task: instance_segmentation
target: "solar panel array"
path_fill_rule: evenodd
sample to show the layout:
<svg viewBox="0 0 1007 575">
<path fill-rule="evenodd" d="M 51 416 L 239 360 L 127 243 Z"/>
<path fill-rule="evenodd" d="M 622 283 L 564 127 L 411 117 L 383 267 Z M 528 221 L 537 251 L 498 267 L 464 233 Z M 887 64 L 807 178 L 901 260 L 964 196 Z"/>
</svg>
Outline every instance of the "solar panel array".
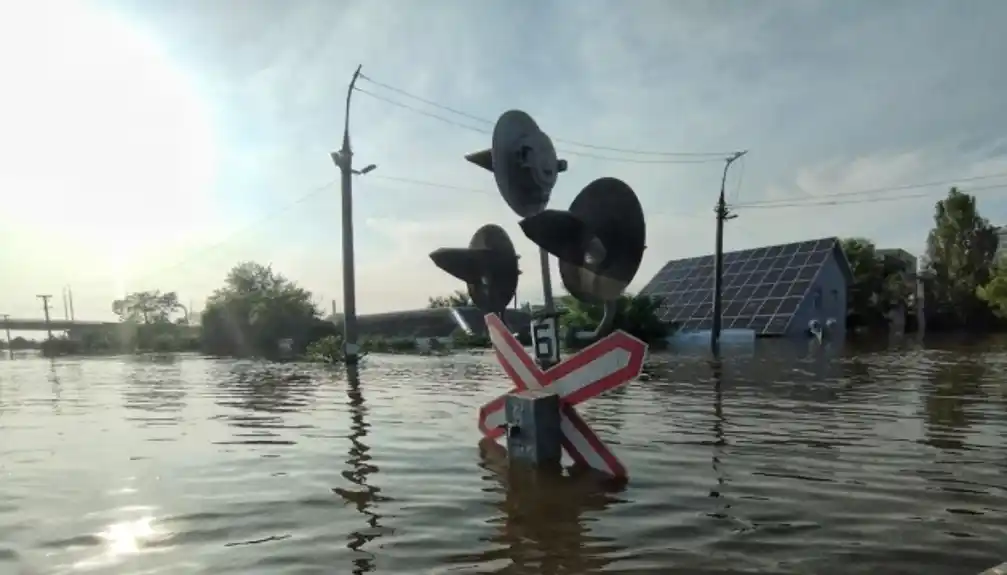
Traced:
<svg viewBox="0 0 1007 575">
<path fill-rule="evenodd" d="M 781 335 L 785 333 L 793 316 L 810 289 L 819 271 L 839 244 L 835 237 L 726 253 L 723 260 L 722 329 L 743 328 L 765 335 Z M 675 322 L 683 332 L 711 329 L 714 270 L 714 259 L 712 255 L 668 262 L 640 293 L 662 297 L 661 320 Z"/>
</svg>

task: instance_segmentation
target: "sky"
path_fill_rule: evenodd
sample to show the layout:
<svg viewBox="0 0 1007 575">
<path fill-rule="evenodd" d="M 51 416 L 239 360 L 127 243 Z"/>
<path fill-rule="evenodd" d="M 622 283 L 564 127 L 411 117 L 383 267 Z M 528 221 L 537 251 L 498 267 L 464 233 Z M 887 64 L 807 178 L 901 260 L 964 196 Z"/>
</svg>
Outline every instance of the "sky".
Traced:
<svg viewBox="0 0 1007 575">
<path fill-rule="evenodd" d="M 355 67 L 363 66 L 350 114 L 355 166 L 376 164 L 378 169 L 353 181 L 358 312 L 421 308 L 429 298 L 463 287 L 429 261 L 428 252 L 443 246 L 465 246 L 476 228 L 491 222 L 507 228 L 522 258 L 520 300 L 542 300 L 536 250 L 496 190 L 492 175 L 462 159 L 465 154 L 489 147 L 493 121 L 509 108 L 531 113 L 570 164 L 553 191 L 550 207 L 564 209 L 584 186 L 600 176 L 619 177 L 635 189 L 646 211 L 648 248 L 631 290 L 641 288 L 668 259 L 707 254 L 714 248 L 715 204 L 726 152 L 750 150 L 729 172 L 726 190 L 739 218 L 727 222 L 724 244 L 728 250 L 828 236 L 859 236 L 921 254 L 935 205 L 953 181 L 978 195 L 981 212 L 995 224 L 1007 223 L 1007 117 L 1004 113 L 1007 4 L 997 0 L 785 1 L 441 1 L 412 2 L 228 0 L 38 1 L 6 4 L 0 22 L 0 68 L 5 76 L 0 115 L 0 313 L 40 318 L 39 294 L 53 294 L 57 318 L 63 315 L 61 293 L 70 285 L 77 319 L 112 320 L 111 301 L 137 289 L 173 290 L 197 311 L 233 265 L 248 260 L 265 263 L 312 291 L 321 307 L 342 299 L 339 175 L 328 154 L 340 146 L 346 89 Z M 387 86 L 470 115 L 462 116 L 425 104 Z M 665 155 L 617 152 L 582 146 L 673 153 Z M 897 190 L 889 188 L 935 182 L 934 186 Z"/>
</svg>

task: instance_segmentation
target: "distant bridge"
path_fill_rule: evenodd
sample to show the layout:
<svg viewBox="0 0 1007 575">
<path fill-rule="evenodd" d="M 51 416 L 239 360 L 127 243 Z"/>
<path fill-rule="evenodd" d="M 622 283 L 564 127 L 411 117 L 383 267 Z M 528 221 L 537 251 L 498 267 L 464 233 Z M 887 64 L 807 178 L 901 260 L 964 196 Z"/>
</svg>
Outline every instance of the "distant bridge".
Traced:
<svg viewBox="0 0 1007 575">
<path fill-rule="evenodd" d="M 0 328 L 8 328 L 13 331 L 45 331 L 48 329 L 55 331 L 71 330 L 83 328 L 95 328 L 110 327 L 119 325 L 119 322 L 108 322 L 92 321 L 51 319 L 48 323 L 43 319 L 12 318 L 5 321 L 0 317 Z"/>
</svg>

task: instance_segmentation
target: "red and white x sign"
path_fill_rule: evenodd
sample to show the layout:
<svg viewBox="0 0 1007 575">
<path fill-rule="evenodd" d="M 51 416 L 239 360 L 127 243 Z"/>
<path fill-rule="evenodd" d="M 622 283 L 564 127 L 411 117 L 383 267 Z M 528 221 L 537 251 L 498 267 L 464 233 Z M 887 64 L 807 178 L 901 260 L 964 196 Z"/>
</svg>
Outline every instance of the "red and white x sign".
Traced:
<svg viewBox="0 0 1007 575">
<path fill-rule="evenodd" d="M 607 473 L 618 478 L 625 478 L 627 474 L 625 467 L 580 416 L 573 406 L 625 383 L 640 375 L 647 348 L 644 342 L 622 331 L 613 333 L 545 371 L 541 370 L 519 342 L 495 314 L 486 314 L 485 319 L 489 334 L 498 359 L 515 386 L 514 391 L 547 388 L 559 395 L 561 402 L 561 424 L 563 447 L 575 462 Z M 479 412 L 479 428 L 486 437 L 497 439 L 505 433 L 505 394 L 484 405 Z"/>
</svg>

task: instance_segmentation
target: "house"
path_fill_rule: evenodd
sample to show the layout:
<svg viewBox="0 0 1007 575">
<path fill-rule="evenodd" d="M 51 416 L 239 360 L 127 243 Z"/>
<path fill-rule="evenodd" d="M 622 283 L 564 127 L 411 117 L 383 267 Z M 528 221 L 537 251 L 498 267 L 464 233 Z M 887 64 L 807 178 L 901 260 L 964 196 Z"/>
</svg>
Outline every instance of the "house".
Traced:
<svg viewBox="0 0 1007 575">
<path fill-rule="evenodd" d="M 751 329 L 757 337 L 806 335 L 811 320 L 818 320 L 821 326 L 833 322 L 836 337 L 844 337 L 847 312 L 847 288 L 852 279 L 850 267 L 839 240 L 833 237 L 757 248 L 725 253 L 723 257 L 722 329 Z M 660 316 L 663 321 L 676 324 L 682 332 L 710 330 L 713 320 L 714 255 L 668 261 L 639 293 L 662 298 Z"/>
<path fill-rule="evenodd" d="M 906 250 L 899 248 L 882 248 L 875 251 L 878 256 L 885 258 L 891 258 L 896 260 L 906 267 L 905 269 L 908 274 L 914 277 L 918 270 L 918 258 Z"/>
</svg>

